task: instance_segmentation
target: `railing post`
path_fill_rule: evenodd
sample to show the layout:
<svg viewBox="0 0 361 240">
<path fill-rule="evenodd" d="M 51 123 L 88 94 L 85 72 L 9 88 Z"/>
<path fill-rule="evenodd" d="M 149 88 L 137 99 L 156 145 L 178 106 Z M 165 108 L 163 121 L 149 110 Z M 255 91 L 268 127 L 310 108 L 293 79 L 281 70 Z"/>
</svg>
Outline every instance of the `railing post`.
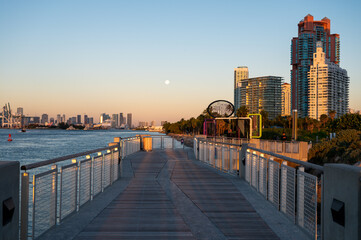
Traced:
<svg viewBox="0 0 361 240">
<path fill-rule="evenodd" d="M 81 185 L 80 187 L 81 181 L 80 182 L 81 174 L 81 161 L 78 161 L 77 164 L 77 178 L 76 182 L 77 180 L 76 189 L 76 211 L 79 211 L 80 205 L 80 195 Z"/>
<path fill-rule="evenodd" d="M 248 147 L 248 143 L 242 143 L 240 152 L 239 153 L 239 177 L 243 179 L 245 179 L 245 165 L 247 150 Z"/>
<path fill-rule="evenodd" d="M 36 189 L 35 191 L 36 185 L 36 180 L 35 175 L 33 175 L 33 179 L 32 183 L 33 187 L 33 197 L 32 202 L 33 206 L 32 213 L 32 232 L 31 236 L 33 240 L 35 237 L 34 238 L 35 232 L 35 213 L 36 207 L 35 209 L 36 205 Z M 57 216 L 57 214 L 54 215 Z"/>
<path fill-rule="evenodd" d="M 103 153 L 102 155 L 102 159 L 101 170 L 101 192 L 104 192 L 104 185 L 103 180 L 104 182 L 104 175 L 103 177 L 104 173 L 104 161 L 105 157 Z"/>
<path fill-rule="evenodd" d="M 230 149 L 234 149 L 232 148 L 229 146 L 228 145 L 229 153 L 229 165 L 228 172 L 231 173 L 232 173 L 233 167 L 233 151 Z"/>
<path fill-rule="evenodd" d="M 25 172 L 21 174 L 21 224 L 20 239 L 23 240 L 27 240 L 28 238 L 28 216 L 29 196 L 29 174 Z"/>
<path fill-rule="evenodd" d="M 324 236 L 325 236 L 324 233 L 324 174 L 321 174 L 321 207 L 320 211 L 321 211 L 320 215 L 321 235 L 321 239 L 325 239 Z"/>
<path fill-rule="evenodd" d="M 92 157 L 91 162 L 91 181 L 90 186 L 91 184 L 91 190 L 90 199 L 92 202 L 94 195 L 94 157 Z"/>
<path fill-rule="evenodd" d="M 111 152 L 111 156 L 110 171 L 110 185 L 112 185 L 114 178 L 114 149 L 112 149 Z"/>
<path fill-rule="evenodd" d="M 221 145 L 221 169 L 223 172 L 224 168 L 224 154 L 225 156 L 224 151 L 224 145 Z"/>
<path fill-rule="evenodd" d="M 62 203 L 62 179 L 63 175 L 62 173 L 62 169 L 61 165 L 58 169 L 58 175 L 60 175 L 59 191 L 60 194 L 59 199 L 59 211 L 57 224 L 60 224 L 61 220 Z"/>
<path fill-rule="evenodd" d="M 304 175 L 300 174 L 298 174 L 298 172 L 304 172 L 304 167 L 299 167 L 297 173 L 297 213 L 296 220 L 297 218 L 297 224 L 302 227 L 304 227 L 304 210 L 305 206 L 304 199 L 305 192 L 304 179 L 305 179 Z"/>
</svg>

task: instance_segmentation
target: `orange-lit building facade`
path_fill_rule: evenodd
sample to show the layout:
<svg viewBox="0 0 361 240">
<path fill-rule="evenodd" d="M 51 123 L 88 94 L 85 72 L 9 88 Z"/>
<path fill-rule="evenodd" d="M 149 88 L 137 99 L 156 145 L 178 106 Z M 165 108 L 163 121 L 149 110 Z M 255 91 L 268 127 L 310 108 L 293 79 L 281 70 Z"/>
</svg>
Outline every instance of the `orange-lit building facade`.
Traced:
<svg viewBox="0 0 361 240">
<path fill-rule="evenodd" d="M 310 67 L 313 63 L 313 55 L 316 51 L 316 43 L 321 40 L 323 49 L 327 59 L 336 64 L 339 65 L 340 59 L 340 39 L 338 34 L 330 34 L 330 19 L 325 17 L 320 21 L 314 21 L 313 15 L 308 15 L 298 23 L 298 37 L 293 38 L 291 42 L 291 63 L 292 67 L 291 74 L 291 81 L 292 109 L 297 109 L 300 117 L 304 117 L 308 116 L 308 106 L 309 102 L 308 95 L 309 90 L 308 81 L 308 72 L 310 71 Z"/>
</svg>

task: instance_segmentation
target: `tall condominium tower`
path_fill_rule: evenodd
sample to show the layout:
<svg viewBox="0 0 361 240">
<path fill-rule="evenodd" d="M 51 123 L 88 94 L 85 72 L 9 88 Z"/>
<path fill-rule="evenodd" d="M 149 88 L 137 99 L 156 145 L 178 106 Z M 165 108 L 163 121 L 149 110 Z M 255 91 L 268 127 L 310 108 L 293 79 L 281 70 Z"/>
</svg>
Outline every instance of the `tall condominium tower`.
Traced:
<svg viewBox="0 0 361 240">
<path fill-rule="evenodd" d="M 249 77 L 248 67 L 244 66 L 240 66 L 234 69 L 234 104 L 236 111 L 240 106 L 240 99 L 237 99 L 236 93 L 236 89 L 237 89 L 239 83 L 244 79 L 248 79 Z"/>
<path fill-rule="evenodd" d="M 236 96 L 240 101 L 240 106 L 246 106 L 250 113 L 259 113 L 263 110 L 267 112 L 270 119 L 274 119 L 279 115 L 281 115 L 282 106 L 281 99 L 281 86 L 283 79 L 282 77 L 272 76 L 263 76 L 265 77 L 260 77 L 245 79 L 243 79 L 236 89 Z"/>
<path fill-rule="evenodd" d="M 291 115 L 291 85 L 288 83 L 283 83 L 282 86 L 282 116 L 286 116 Z"/>
<path fill-rule="evenodd" d="M 321 115 L 324 114 L 328 115 L 329 112 L 333 110 L 336 111 L 336 117 L 347 113 L 349 96 L 349 79 L 347 75 L 347 71 L 341 68 L 336 64 L 329 61 L 326 57 L 326 55 L 323 50 L 322 42 L 318 42 L 316 51 L 313 58 L 313 63 L 308 74 L 309 96 L 309 101 L 308 116 L 315 119 L 319 120 Z"/>
<path fill-rule="evenodd" d="M 128 113 L 127 116 L 127 124 L 129 128 L 132 128 L 132 113 Z"/>
<path fill-rule="evenodd" d="M 325 17 L 320 21 L 314 21 L 313 15 L 307 15 L 298 25 L 298 37 L 293 38 L 291 42 L 291 63 L 292 67 L 291 74 L 291 86 L 292 108 L 298 110 L 299 117 L 304 117 L 308 115 L 309 102 L 308 95 L 309 90 L 308 81 L 308 73 L 313 62 L 313 55 L 316 51 L 316 43 L 320 40 L 323 44 L 323 48 L 326 58 L 330 59 L 330 61 L 338 65 L 340 60 L 340 42 L 338 34 L 330 34 L 330 19 Z"/>
</svg>

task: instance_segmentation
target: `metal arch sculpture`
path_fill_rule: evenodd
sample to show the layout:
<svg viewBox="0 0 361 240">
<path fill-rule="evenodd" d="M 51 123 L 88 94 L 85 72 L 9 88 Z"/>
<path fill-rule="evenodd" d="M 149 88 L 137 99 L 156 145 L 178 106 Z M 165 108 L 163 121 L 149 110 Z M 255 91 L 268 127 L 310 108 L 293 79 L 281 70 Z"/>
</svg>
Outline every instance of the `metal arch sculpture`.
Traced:
<svg viewBox="0 0 361 240">
<path fill-rule="evenodd" d="M 235 110 L 234 106 L 231 102 L 224 100 L 216 100 L 209 104 L 209 105 L 207 108 L 207 110 L 208 114 L 214 118 L 221 117 L 231 117 Z"/>
</svg>

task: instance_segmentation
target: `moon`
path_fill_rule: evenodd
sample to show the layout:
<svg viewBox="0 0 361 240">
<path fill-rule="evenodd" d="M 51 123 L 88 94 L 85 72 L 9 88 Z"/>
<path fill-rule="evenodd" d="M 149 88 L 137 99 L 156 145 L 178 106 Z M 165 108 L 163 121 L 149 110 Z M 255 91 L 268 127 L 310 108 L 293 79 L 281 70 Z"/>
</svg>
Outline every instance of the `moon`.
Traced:
<svg viewBox="0 0 361 240">
<path fill-rule="evenodd" d="M 167 85 L 171 84 L 170 83 L 170 81 L 169 80 L 165 80 L 164 84 L 165 83 Z"/>
</svg>

